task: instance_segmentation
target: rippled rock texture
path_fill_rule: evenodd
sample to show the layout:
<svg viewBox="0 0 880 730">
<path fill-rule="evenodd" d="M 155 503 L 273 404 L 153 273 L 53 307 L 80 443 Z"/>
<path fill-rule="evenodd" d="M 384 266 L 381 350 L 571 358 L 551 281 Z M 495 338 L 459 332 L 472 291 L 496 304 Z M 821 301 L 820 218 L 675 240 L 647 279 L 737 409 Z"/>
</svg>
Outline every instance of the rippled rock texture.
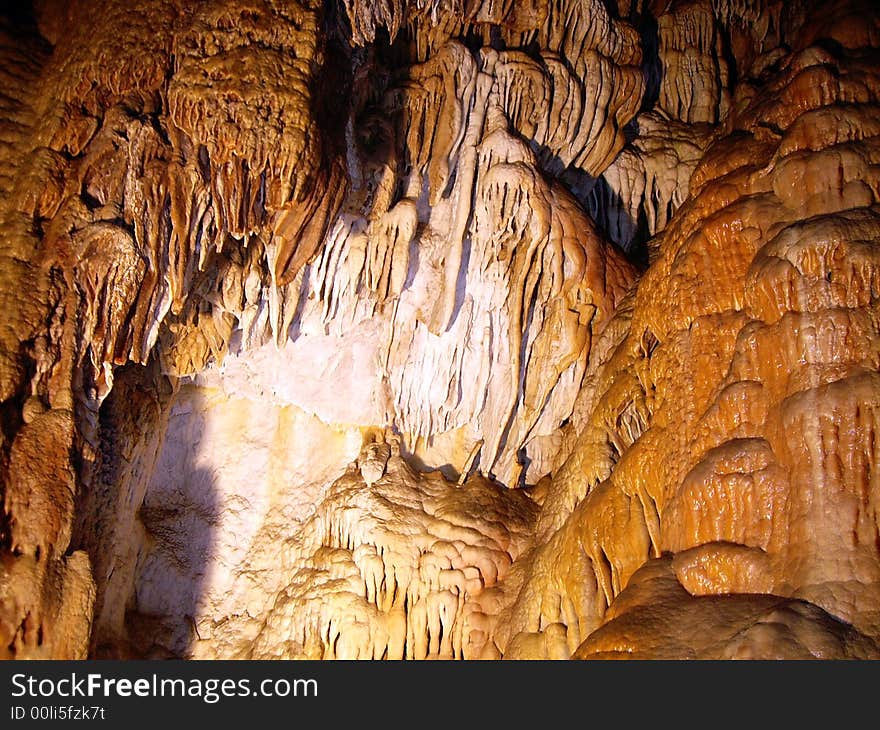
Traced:
<svg viewBox="0 0 880 730">
<path fill-rule="evenodd" d="M 421 2 L 398 0 L 37 0 L 0 24 L 0 298 L 6 315 L 0 327 L 0 653 L 13 657 L 462 658 L 880 658 L 880 404 L 880 18 L 870 2 L 568 0 Z"/>
</svg>

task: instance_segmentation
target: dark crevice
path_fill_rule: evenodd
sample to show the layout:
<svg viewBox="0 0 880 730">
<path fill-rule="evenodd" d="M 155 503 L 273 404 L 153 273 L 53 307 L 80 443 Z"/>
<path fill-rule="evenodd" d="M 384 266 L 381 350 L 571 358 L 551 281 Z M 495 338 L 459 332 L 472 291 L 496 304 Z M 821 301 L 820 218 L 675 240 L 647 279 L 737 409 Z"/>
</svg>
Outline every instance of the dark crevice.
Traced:
<svg viewBox="0 0 880 730">
<path fill-rule="evenodd" d="M 0 3 L 0 21 L 4 21 L 14 26 L 19 29 L 33 33 L 37 33 L 37 22 L 32 0 L 19 0 L 10 2 L 9 1 Z"/>
<path fill-rule="evenodd" d="M 736 87 L 740 76 L 737 60 L 733 52 L 730 29 L 720 22 L 716 22 L 716 28 L 721 40 L 721 57 L 727 66 L 728 72 L 728 88 L 732 90 Z"/>
<path fill-rule="evenodd" d="M 635 25 L 640 33 L 643 56 L 642 69 L 645 82 L 645 90 L 640 111 L 645 112 L 652 110 L 658 102 L 661 82 L 663 73 L 661 60 L 659 54 L 659 40 L 657 20 L 648 13 L 644 13 Z"/>
</svg>

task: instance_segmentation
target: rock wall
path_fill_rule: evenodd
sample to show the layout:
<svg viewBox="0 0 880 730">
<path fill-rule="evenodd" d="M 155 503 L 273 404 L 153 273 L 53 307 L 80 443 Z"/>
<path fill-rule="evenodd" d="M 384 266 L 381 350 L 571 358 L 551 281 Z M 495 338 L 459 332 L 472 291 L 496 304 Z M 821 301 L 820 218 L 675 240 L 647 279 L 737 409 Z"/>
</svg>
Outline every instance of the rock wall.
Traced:
<svg viewBox="0 0 880 730">
<path fill-rule="evenodd" d="M 869 3 L 745 2 L 464 2 L 249 0 L 106 2 L 39 0 L 1 27 L 0 294 L 10 314 L 0 326 L 1 481 L 0 644 L 9 657 L 118 656 L 391 658 L 816 657 L 878 657 L 880 556 L 873 404 L 880 390 L 874 251 L 880 237 L 878 139 L 880 21 Z"/>
</svg>

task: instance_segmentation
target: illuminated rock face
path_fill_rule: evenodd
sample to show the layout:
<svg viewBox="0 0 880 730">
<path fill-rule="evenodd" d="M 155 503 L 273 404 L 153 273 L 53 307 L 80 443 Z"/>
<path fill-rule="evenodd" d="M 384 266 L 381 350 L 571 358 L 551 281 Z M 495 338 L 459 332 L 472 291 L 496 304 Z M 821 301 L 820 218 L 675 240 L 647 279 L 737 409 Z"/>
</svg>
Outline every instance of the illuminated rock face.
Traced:
<svg viewBox="0 0 880 730">
<path fill-rule="evenodd" d="M 0 28 L 3 146 L 0 150 L 0 296 L 7 314 L 0 329 L 2 520 L 0 524 L 0 645 L 9 657 L 121 656 L 383 658 L 777 658 L 880 657 L 880 565 L 875 401 L 880 397 L 880 322 L 876 308 L 880 235 L 880 24 L 872 8 L 855 3 L 623 2 L 440 3 L 219 0 L 204 3 L 41 1 Z"/>
</svg>

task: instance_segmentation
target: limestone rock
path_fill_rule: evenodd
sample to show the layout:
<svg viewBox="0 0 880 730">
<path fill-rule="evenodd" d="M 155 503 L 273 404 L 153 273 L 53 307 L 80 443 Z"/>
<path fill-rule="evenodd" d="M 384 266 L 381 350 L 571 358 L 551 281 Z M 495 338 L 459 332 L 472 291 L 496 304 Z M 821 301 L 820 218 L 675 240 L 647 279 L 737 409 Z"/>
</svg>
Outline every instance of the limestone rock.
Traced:
<svg viewBox="0 0 880 730">
<path fill-rule="evenodd" d="M 296 539 L 286 545 L 283 558 L 289 580 L 277 596 L 254 643 L 251 658 L 371 658 L 376 659 L 479 658 L 487 647 L 497 615 L 491 594 L 527 544 L 537 506 L 518 490 L 508 490 L 476 476 L 458 488 L 437 473 L 418 475 L 397 456 L 390 457 L 384 476 L 371 484 L 358 471 L 344 475 L 332 485 Z"/>
<path fill-rule="evenodd" d="M 612 658 L 877 658 L 880 621 L 877 419 L 880 412 L 880 123 L 880 20 L 870 2 L 788 3 L 777 0 L 544 1 L 266 0 L 35 1 L 32 9 L 0 17 L 0 624 L 4 657 Z"/>
<path fill-rule="evenodd" d="M 634 576 L 628 588 L 619 597 L 619 607 L 607 614 L 605 624 L 591 635 L 573 655 L 578 659 L 648 659 L 737 660 L 878 659 L 880 649 L 875 642 L 810 603 L 767 594 L 723 594 L 698 598 L 689 596 L 670 574 L 668 560 L 656 565 L 649 563 Z"/>
<path fill-rule="evenodd" d="M 690 194 L 652 245 L 656 253 L 635 294 L 634 306 L 622 325 L 628 332 L 603 362 L 594 358 L 595 379 L 571 455 L 554 476 L 537 529 L 542 545 L 532 559 L 544 567 L 560 544 L 591 541 L 603 550 L 584 548 L 586 565 L 596 577 L 595 587 L 568 579 L 566 563 L 550 568 L 553 577 L 527 581 L 515 607 L 516 628 L 526 636 L 559 619 L 556 610 L 537 610 L 531 593 L 541 591 L 543 606 L 570 602 L 575 612 L 562 622 L 575 637 L 613 616 L 637 567 L 651 558 L 671 552 L 678 580 L 700 601 L 682 601 L 695 607 L 716 605 L 703 597 L 726 595 L 744 621 L 753 609 L 745 595 L 756 593 L 812 602 L 815 607 L 785 609 L 797 654 L 827 655 L 804 636 L 810 622 L 827 623 L 815 606 L 873 640 L 878 630 L 876 606 L 878 586 L 872 424 L 877 354 L 871 257 L 878 239 L 876 170 L 872 140 L 850 116 L 860 104 L 875 104 L 877 76 L 867 71 L 860 54 L 811 46 L 795 50 L 764 83 L 733 104 L 732 133 L 711 143 L 690 177 Z M 671 629 L 650 651 L 651 656 L 691 656 L 682 639 L 691 631 L 718 638 L 720 629 Z M 788 640 L 768 629 L 749 628 L 748 635 L 762 640 L 743 655 L 776 656 Z M 833 126 L 809 123 L 834 114 Z M 840 644 L 831 655 L 847 655 L 849 649 Z M 635 511 L 633 527 L 622 527 Z"/>
</svg>

